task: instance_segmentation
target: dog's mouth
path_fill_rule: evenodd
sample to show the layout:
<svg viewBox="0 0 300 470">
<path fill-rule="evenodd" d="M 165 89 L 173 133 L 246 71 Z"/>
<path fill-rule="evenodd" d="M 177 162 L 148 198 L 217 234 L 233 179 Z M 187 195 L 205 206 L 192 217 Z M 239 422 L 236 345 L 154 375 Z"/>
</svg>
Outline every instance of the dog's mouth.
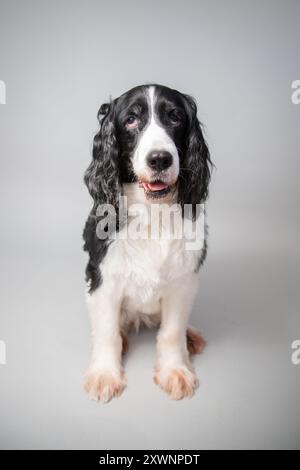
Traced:
<svg viewBox="0 0 300 470">
<path fill-rule="evenodd" d="M 157 180 L 152 182 L 140 181 L 140 187 L 143 187 L 146 197 L 152 199 L 158 199 L 163 198 L 168 194 L 170 193 L 171 189 L 172 186 L 160 180 Z"/>
</svg>

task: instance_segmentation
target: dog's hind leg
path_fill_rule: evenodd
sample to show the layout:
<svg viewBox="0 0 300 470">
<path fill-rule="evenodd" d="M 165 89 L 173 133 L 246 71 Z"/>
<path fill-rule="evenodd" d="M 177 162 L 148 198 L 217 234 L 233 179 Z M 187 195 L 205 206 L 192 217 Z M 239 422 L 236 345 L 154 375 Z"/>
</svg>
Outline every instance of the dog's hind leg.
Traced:
<svg viewBox="0 0 300 470">
<path fill-rule="evenodd" d="M 124 356 L 127 352 L 129 348 L 128 333 L 129 332 L 124 329 L 121 329 L 122 347 L 122 356 Z"/>
<path fill-rule="evenodd" d="M 198 331 L 191 327 L 188 327 L 186 331 L 187 347 L 188 351 L 190 355 L 200 354 L 204 349 L 206 345 L 206 341 Z"/>
</svg>

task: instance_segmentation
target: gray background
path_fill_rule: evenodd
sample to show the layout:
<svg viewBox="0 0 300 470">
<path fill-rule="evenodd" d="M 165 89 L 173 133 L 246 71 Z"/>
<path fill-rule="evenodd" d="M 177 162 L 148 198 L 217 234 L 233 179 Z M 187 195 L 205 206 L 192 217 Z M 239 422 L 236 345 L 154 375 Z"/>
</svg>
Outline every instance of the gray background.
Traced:
<svg viewBox="0 0 300 470">
<path fill-rule="evenodd" d="M 0 338 L 7 344 L 7 366 L 0 366 L 0 448 L 186 448 L 300 448 L 300 366 L 291 365 L 291 342 L 300 337 L 299 302 L 299 193 L 300 107 L 291 103 L 291 81 L 299 79 L 300 5 L 298 1 L 168 1 L 164 0 L 88 1 L 8 1 L 0 1 L 0 78 L 7 84 L 7 105 L 0 105 L 1 275 L 0 289 L 1 301 Z M 131 338 L 131 349 L 126 361 L 128 388 L 120 399 L 104 406 L 89 401 L 82 389 L 82 375 L 88 363 L 90 349 L 89 322 L 84 299 L 84 271 L 86 257 L 82 250 L 81 231 L 92 201 L 82 183 L 82 175 L 89 162 L 93 134 L 97 129 L 96 114 L 100 103 L 136 85 L 152 80 L 194 95 L 199 104 L 199 117 L 206 125 L 206 134 L 216 166 L 209 203 L 210 247 L 207 263 L 202 271 L 198 300 L 193 313 L 193 324 L 203 332 L 208 342 L 206 352 L 194 361 L 202 385 L 195 397 L 188 401 L 172 402 L 151 382 L 152 368 L 155 357 L 155 332 L 147 331 Z"/>
</svg>

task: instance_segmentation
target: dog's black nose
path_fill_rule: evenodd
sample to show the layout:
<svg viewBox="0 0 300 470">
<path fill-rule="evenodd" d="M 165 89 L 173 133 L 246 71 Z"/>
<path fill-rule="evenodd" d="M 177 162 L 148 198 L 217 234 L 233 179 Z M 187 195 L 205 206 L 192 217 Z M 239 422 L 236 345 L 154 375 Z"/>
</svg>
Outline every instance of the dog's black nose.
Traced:
<svg viewBox="0 0 300 470">
<path fill-rule="evenodd" d="M 152 151 L 147 157 L 147 163 L 150 168 L 156 171 L 160 171 L 165 170 L 171 166 L 173 160 L 172 156 L 169 152 L 165 151 Z"/>
</svg>

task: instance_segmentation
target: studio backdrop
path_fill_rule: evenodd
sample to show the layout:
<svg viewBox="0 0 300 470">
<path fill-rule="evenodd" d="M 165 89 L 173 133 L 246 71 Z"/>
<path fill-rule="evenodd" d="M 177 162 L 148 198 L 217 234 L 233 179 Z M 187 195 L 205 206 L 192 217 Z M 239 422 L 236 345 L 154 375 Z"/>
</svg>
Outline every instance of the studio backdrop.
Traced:
<svg viewBox="0 0 300 470">
<path fill-rule="evenodd" d="M 0 447 L 24 449 L 137 449 L 300 448 L 300 370 L 298 349 L 300 337 L 299 249 L 300 99 L 299 29 L 300 5 L 297 0 L 227 0 L 177 0 L 87 0 L 40 1 L 0 0 L 0 186 L 1 190 L 0 377 Z M 196 395 L 189 400 L 173 402 L 152 383 L 151 371 L 155 356 L 155 331 L 143 331 L 138 335 L 132 334 L 126 364 L 128 387 L 119 399 L 105 405 L 90 402 L 83 389 L 83 376 L 90 356 L 90 326 L 85 300 L 84 268 L 88 259 L 82 249 L 82 229 L 92 202 L 83 182 L 83 175 L 90 161 L 93 136 L 98 129 L 97 112 L 101 104 L 137 85 L 155 82 L 194 96 L 215 167 L 207 207 L 209 232 L 207 260 L 200 274 L 198 294 L 191 321 L 208 341 L 205 352 L 193 360 L 201 384 Z"/>
</svg>

